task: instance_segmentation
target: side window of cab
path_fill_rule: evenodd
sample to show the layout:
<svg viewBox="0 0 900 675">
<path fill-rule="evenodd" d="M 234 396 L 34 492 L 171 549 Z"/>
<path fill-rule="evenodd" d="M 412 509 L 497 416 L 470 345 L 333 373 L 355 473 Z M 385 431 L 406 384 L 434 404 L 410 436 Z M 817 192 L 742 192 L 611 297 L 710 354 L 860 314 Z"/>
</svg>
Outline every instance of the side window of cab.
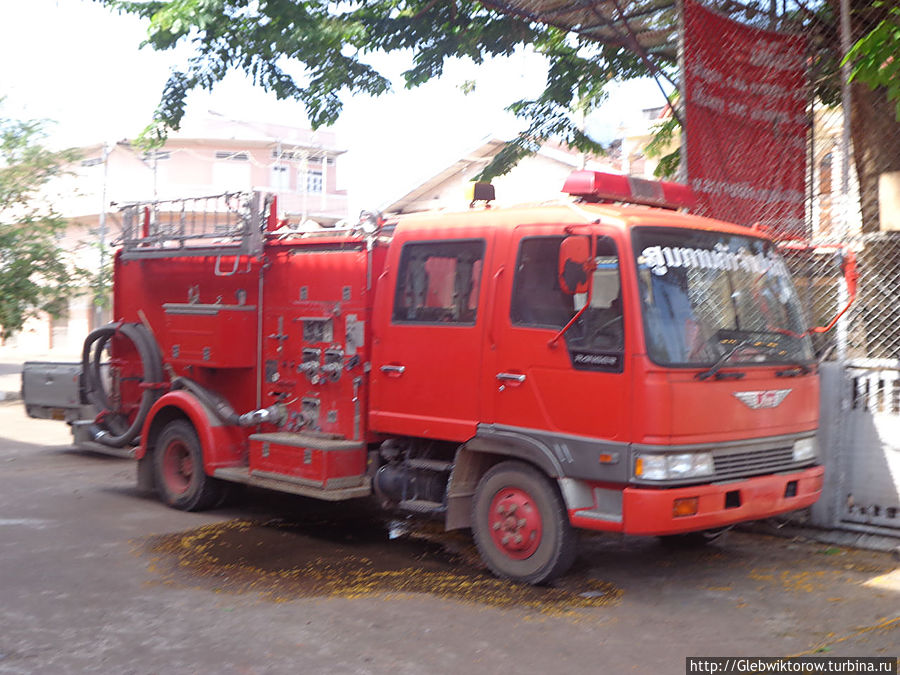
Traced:
<svg viewBox="0 0 900 675">
<path fill-rule="evenodd" d="M 432 242 L 407 242 L 402 248 L 392 315 L 392 323 L 424 323 L 473 325 L 476 320 L 485 247 L 484 240 L 475 239 Z"/>
<path fill-rule="evenodd" d="M 624 348 L 624 327 L 618 252 L 614 241 L 610 237 L 599 236 L 592 242 L 594 255 L 590 294 L 568 292 L 559 281 L 559 257 L 563 236 L 536 236 L 524 238 L 520 243 L 514 280 L 510 319 L 513 325 L 559 331 L 589 302 L 589 306 L 565 333 L 565 340 L 574 364 L 602 364 L 604 369 L 616 370 L 621 368 L 621 353 Z"/>
</svg>

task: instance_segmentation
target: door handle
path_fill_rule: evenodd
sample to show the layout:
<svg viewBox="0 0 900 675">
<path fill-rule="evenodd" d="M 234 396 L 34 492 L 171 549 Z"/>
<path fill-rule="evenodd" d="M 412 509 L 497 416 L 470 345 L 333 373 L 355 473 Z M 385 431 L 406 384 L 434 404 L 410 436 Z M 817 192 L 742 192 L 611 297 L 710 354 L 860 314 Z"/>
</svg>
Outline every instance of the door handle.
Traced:
<svg viewBox="0 0 900 675">
<path fill-rule="evenodd" d="M 519 384 L 523 383 L 526 379 L 526 375 L 522 374 L 511 373 L 507 373 L 498 373 L 495 378 L 500 381 L 513 382 Z"/>
<path fill-rule="evenodd" d="M 405 371 L 405 366 L 401 365 L 395 365 L 390 364 L 386 365 L 382 365 L 380 368 L 381 371 L 390 377 L 400 377 Z"/>
</svg>

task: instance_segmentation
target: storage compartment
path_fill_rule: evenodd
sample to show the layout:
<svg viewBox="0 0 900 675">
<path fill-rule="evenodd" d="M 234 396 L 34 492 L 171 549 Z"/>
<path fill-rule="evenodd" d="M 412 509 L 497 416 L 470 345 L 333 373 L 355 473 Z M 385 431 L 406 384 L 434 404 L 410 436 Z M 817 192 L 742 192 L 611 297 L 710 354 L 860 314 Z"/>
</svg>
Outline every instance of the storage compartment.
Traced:
<svg viewBox="0 0 900 675">
<path fill-rule="evenodd" d="M 159 336 L 166 359 L 174 364 L 193 365 L 215 368 L 238 368 L 254 366 L 256 361 L 256 332 L 257 314 L 255 305 L 231 305 L 188 303 L 165 303 L 164 307 L 166 320 L 165 333 Z"/>
<path fill-rule="evenodd" d="M 276 477 L 289 477 L 307 485 L 329 489 L 361 484 L 366 468 L 367 454 L 362 442 L 313 436 L 309 434 L 280 432 L 250 435 L 250 467 L 252 475 Z"/>
</svg>

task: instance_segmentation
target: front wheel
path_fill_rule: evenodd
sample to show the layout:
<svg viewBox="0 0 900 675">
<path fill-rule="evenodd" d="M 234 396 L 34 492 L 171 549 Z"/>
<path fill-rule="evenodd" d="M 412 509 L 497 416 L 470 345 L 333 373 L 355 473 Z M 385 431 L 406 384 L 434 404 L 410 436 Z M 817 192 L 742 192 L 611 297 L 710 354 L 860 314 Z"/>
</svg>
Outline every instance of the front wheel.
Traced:
<svg viewBox="0 0 900 675">
<path fill-rule="evenodd" d="M 474 498 L 472 519 L 474 539 L 481 557 L 495 575 L 515 581 L 536 584 L 548 581 L 564 574 L 575 560 L 576 538 L 557 488 L 547 477 L 531 466 L 517 461 L 506 461 L 493 466 L 479 481 Z"/>
<path fill-rule="evenodd" d="M 204 471 L 202 451 L 196 431 L 190 423 L 185 420 L 175 420 L 166 425 L 158 438 L 154 452 L 154 464 L 156 484 L 162 500 L 171 507 L 186 511 L 200 511 L 216 505 L 224 494 L 221 482 L 208 476 Z"/>
</svg>

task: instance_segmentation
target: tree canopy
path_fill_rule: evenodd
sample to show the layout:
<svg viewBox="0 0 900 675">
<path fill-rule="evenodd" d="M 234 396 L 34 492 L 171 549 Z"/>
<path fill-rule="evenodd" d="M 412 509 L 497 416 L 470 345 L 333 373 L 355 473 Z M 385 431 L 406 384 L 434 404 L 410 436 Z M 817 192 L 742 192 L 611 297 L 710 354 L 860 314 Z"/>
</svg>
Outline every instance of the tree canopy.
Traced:
<svg viewBox="0 0 900 675">
<path fill-rule="evenodd" d="M 142 2 L 98 0 L 113 8 L 149 19 L 148 44 L 157 49 L 170 49 L 183 40 L 191 44 L 193 54 L 183 68 L 172 74 L 165 87 L 150 133 L 178 127 L 184 114 L 186 95 L 195 88 L 211 89 L 231 68 L 247 73 L 256 84 L 282 98 L 298 99 L 306 106 L 312 127 L 331 124 L 340 116 L 343 97 L 360 93 L 375 96 L 388 92 L 394 84 L 366 60 L 374 52 L 401 52 L 409 56 L 410 67 L 404 72 L 402 85 L 410 89 L 441 75 L 448 58 L 468 58 L 477 63 L 491 57 L 511 54 L 528 45 L 547 58 L 548 74 L 545 90 L 535 99 L 512 101 L 510 109 L 527 123 L 523 133 L 508 146 L 488 172 L 500 173 L 522 156 L 538 148 L 541 140 L 553 136 L 570 146 L 586 152 L 602 152 L 602 147 L 584 133 L 579 122 L 579 110 L 590 110 L 605 98 L 604 87 L 611 80 L 637 77 L 648 72 L 637 54 L 572 34 L 564 30 L 499 12 L 473 0 L 376 0 L 335 3 L 325 0 L 182 0 Z"/>
<path fill-rule="evenodd" d="M 881 11 L 879 19 L 871 30 L 864 33 L 849 51 L 846 58 L 853 66 L 853 77 L 867 84 L 873 88 L 883 87 L 889 100 L 896 103 L 896 119 L 900 122 L 900 7 L 890 5 L 886 2 L 873 2 L 873 8 Z"/>
<path fill-rule="evenodd" d="M 476 63 L 529 46 L 547 58 L 548 72 L 545 88 L 537 98 L 513 101 L 509 107 L 526 125 L 482 173 L 482 179 L 503 173 L 551 136 L 577 150 L 603 153 L 603 148 L 583 131 L 582 117 L 605 99 L 608 82 L 650 76 L 677 84 L 677 14 L 674 0 L 593 0 L 570 5 L 532 0 L 349 0 L 340 3 L 324 0 L 96 0 L 111 8 L 143 17 L 149 21 L 147 44 L 160 51 L 188 42 L 192 52 L 185 65 L 170 76 L 154 118 L 145 135 L 163 138 L 167 128 L 179 128 L 188 93 L 195 88 L 210 89 L 231 70 L 243 71 L 267 91 L 304 102 L 313 128 L 334 122 L 342 110 L 342 97 L 360 93 L 376 96 L 391 90 L 392 82 L 366 60 L 374 52 L 401 52 L 409 57 L 410 66 L 403 74 L 403 86 L 414 87 L 441 75 L 447 59 L 468 58 Z M 892 114 L 885 128 L 878 103 L 889 96 L 900 104 L 897 47 L 900 37 L 897 8 L 884 0 L 850 0 L 855 48 L 850 57 L 859 86 L 872 88 L 874 98 L 859 90 L 855 106 L 873 109 L 871 116 L 853 114 L 857 167 L 864 193 L 873 191 L 879 172 L 896 169 L 900 130 Z M 839 101 L 840 42 L 838 28 L 838 0 L 783 0 L 776 15 L 771 0 L 708 0 L 707 4 L 747 23 L 802 32 L 810 37 L 813 84 L 819 99 L 829 104 Z M 896 130 L 897 142 L 884 145 L 884 133 Z M 663 161 L 664 170 L 675 170 L 677 155 Z M 658 39 L 649 48 L 640 31 Z M 672 135 L 671 123 L 661 133 Z"/>
<path fill-rule="evenodd" d="M 9 119 L 0 114 L 0 340 L 5 340 L 21 329 L 26 319 L 40 311 L 58 315 L 64 310 L 66 298 L 71 295 L 78 283 L 79 275 L 66 261 L 67 257 L 56 238 L 65 229 L 65 222 L 43 198 L 41 191 L 54 178 L 62 173 L 66 164 L 76 158 L 71 151 L 53 152 L 42 146 L 44 122 Z"/>
</svg>

